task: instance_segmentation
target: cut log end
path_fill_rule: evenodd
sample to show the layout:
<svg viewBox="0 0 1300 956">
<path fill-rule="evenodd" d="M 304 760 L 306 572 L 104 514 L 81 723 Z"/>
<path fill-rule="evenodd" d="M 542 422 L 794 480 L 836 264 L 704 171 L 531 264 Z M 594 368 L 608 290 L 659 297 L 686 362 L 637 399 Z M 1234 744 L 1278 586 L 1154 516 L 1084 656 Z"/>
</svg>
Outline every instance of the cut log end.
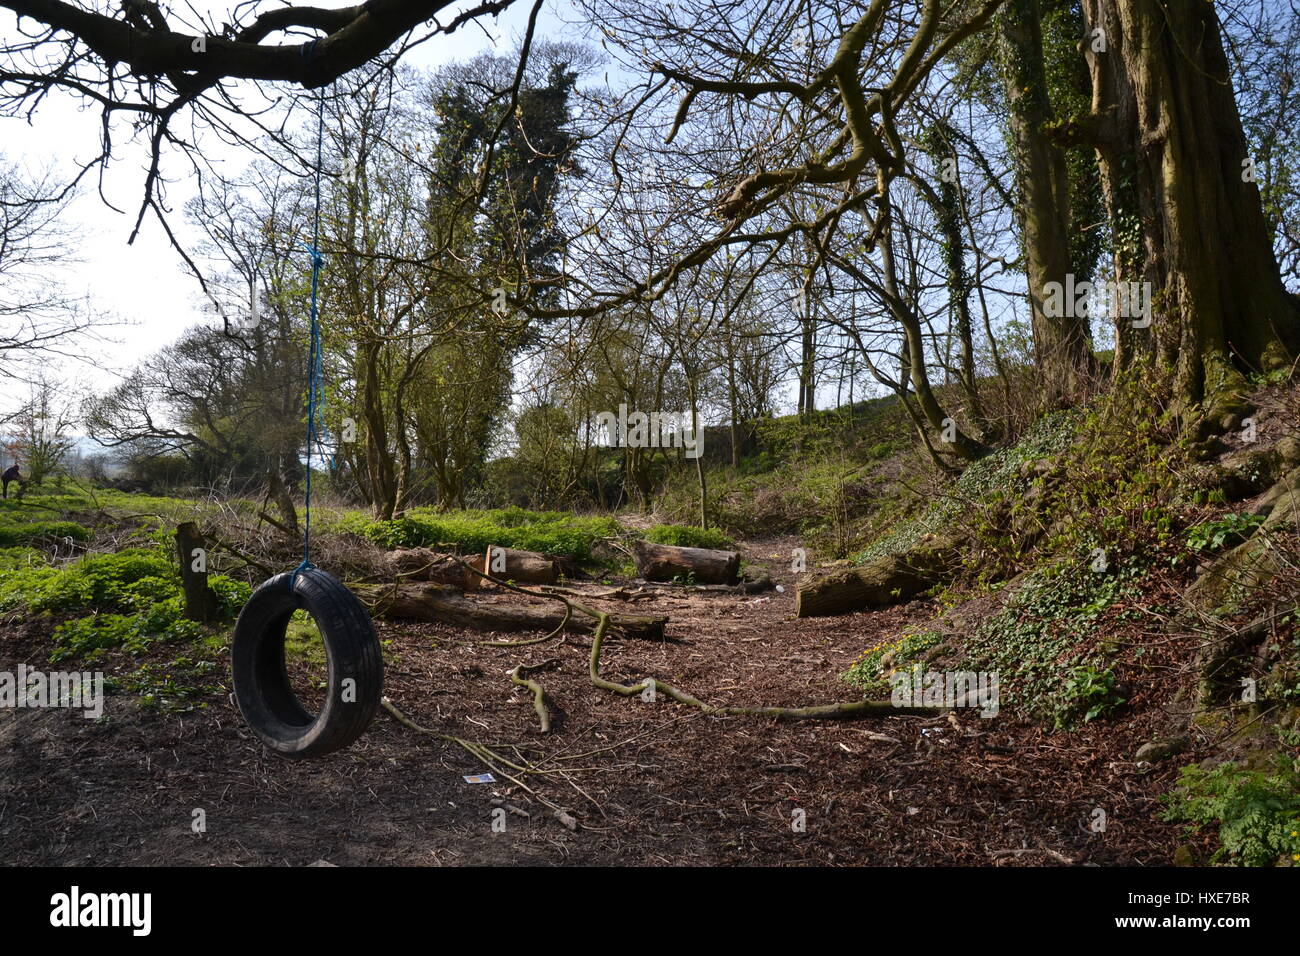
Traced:
<svg viewBox="0 0 1300 956">
<path fill-rule="evenodd" d="M 560 570 L 557 562 L 546 555 L 534 552 L 507 548 L 498 546 L 490 546 L 483 557 L 483 565 L 487 573 L 493 577 L 519 584 L 554 584 L 558 579 Z"/>
</svg>

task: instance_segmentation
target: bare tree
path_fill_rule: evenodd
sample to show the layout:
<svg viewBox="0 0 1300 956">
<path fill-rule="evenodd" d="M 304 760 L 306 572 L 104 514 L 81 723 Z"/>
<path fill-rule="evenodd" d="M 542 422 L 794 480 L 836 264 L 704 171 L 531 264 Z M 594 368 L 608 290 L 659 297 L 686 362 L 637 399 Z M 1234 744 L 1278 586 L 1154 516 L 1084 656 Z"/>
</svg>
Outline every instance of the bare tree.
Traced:
<svg viewBox="0 0 1300 956">
<path fill-rule="evenodd" d="M 71 297 L 50 272 L 72 260 L 70 231 L 61 220 L 73 191 L 56 185 L 51 177 L 30 178 L 0 157 L 0 378 L 34 381 L 41 367 L 55 360 L 78 357 L 97 323 L 84 304 Z"/>
</svg>

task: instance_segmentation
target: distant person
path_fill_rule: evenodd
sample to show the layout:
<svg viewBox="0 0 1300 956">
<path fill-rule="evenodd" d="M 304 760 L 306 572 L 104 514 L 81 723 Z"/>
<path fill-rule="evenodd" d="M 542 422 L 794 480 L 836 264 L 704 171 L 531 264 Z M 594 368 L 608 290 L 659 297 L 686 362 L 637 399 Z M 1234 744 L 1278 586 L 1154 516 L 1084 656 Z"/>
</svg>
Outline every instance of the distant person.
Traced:
<svg viewBox="0 0 1300 956">
<path fill-rule="evenodd" d="M 23 480 L 20 471 L 19 465 L 15 463 L 7 469 L 0 475 L 0 479 L 3 483 L 3 498 L 7 500 L 8 494 L 8 487 L 10 483 L 17 483 L 21 491 Z"/>
</svg>

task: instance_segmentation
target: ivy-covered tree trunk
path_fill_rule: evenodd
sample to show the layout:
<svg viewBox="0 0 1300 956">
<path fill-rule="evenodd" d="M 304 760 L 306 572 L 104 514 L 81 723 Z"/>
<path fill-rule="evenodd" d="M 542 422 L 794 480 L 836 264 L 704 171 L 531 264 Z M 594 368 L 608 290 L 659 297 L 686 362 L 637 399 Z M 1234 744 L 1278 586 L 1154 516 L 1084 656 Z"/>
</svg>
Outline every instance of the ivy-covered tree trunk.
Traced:
<svg viewBox="0 0 1300 956">
<path fill-rule="evenodd" d="M 924 189 L 923 194 L 933 211 L 940 240 L 949 293 L 951 324 L 955 330 L 959 353 L 957 376 L 973 420 L 981 433 L 982 440 L 987 440 L 993 424 L 985 412 L 979 392 L 974 349 L 974 335 L 969 299 L 973 284 L 966 267 L 961 217 L 964 200 L 958 178 L 952 142 L 955 137 L 947 123 L 941 123 L 928 132 L 923 143 L 936 168 L 943 170 L 946 163 L 951 162 L 951 175 L 941 175 L 935 189 Z"/>
<path fill-rule="evenodd" d="M 1050 283 L 1064 284 L 1071 269 L 1071 226 L 1069 182 L 1065 152 L 1050 139 L 1046 128 L 1054 119 L 1046 77 L 1039 0 L 1008 0 L 998 17 L 1011 137 L 1016 160 L 1020 222 L 1037 365 L 1045 379 L 1050 400 L 1057 401 L 1077 393 L 1080 378 L 1092 364 L 1092 343 L 1088 317 L 1069 310 L 1054 316 L 1044 307 Z"/>
<path fill-rule="evenodd" d="M 989 448 L 980 441 L 968 435 L 946 411 L 936 396 L 929 378 L 921 317 L 903 295 L 898 278 L 893 246 L 892 205 L 887 184 L 882 176 L 876 204 L 880 237 L 877 246 L 881 256 L 884 298 L 891 313 L 903 330 L 903 350 L 900 356 L 900 397 L 907 402 L 906 388 L 910 384 L 921 413 L 932 429 L 938 432 L 943 449 L 966 461 L 974 461 L 988 453 Z"/>
<path fill-rule="evenodd" d="M 1175 407 L 1183 418 L 1223 426 L 1223 418 L 1240 407 L 1246 388 L 1244 373 L 1280 368 L 1296 346 L 1297 310 L 1280 277 L 1258 191 L 1248 175 L 1249 159 L 1214 6 L 1204 0 L 1084 0 L 1085 18 L 1095 40 L 1084 45 L 1095 90 L 1091 115 L 1080 126 L 1097 148 L 1116 248 L 1116 279 L 1151 282 L 1153 318 L 1149 329 L 1122 316 L 1118 321 L 1117 362 L 1122 367 L 1145 353 L 1169 371 Z"/>
</svg>

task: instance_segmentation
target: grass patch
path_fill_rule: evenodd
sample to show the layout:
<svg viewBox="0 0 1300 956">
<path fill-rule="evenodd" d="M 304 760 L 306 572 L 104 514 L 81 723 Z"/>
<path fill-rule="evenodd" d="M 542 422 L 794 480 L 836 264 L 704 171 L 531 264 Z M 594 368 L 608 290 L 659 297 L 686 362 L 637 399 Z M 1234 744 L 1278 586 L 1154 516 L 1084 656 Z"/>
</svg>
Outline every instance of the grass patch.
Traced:
<svg viewBox="0 0 1300 956">
<path fill-rule="evenodd" d="M 179 575 L 162 549 L 132 548 L 113 554 L 89 556 L 60 568 L 47 565 L 42 554 L 32 549 L 7 549 L 0 552 L 0 610 L 84 614 L 88 615 L 58 624 L 53 635 L 52 663 L 74 658 L 96 661 L 106 649 L 119 649 L 134 655 L 143 654 L 152 644 L 191 641 L 206 635 L 203 626 L 183 618 L 184 602 Z M 251 586 L 221 575 L 208 577 L 222 618 L 232 618 L 249 598 Z"/>
<path fill-rule="evenodd" d="M 179 593 L 179 580 L 169 560 L 157 549 L 131 548 L 114 554 L 89 556 L 58 569 L 43 563 L 11 569 L 0 582 L 0 610 L 12 610 L 23 608 L 34 612 L 115 611 L 132 611 Z"/>
<path fill-rule="evenodd" d="M 52 567 L 33 558 L 40 552 L 18 551 L 19 559 L 5 558 L 10 565 L 0 583 L 0 610 L 26 609 L 35 612 L 135 612 L 182 595 L 179 575 L 167 554 L 160 549 L 132 548 L 113 554 L 87 556 L 63 567 Z M 220 575 L 209 575 L 209 582 L 225 615 L 233 615 L 246 602 L 251 591 L 248 585 Z M 15 552 L 0 552 L 8 556 Z"/>
<path fill-rule="evenodd" d="M 135 656 L 143 654 L 155 644 L 193 641 L 204 635 L 204 628 L 200 623 L 183 619 L 183 599 L 175 598 L 152 604 L 148 609 L 135 614 L 103 614 L 65 622 L 56 628 L 53 637 L 55 647 L 49 657 L 51 664 L 73 658 L 94 663 L 106 649 L 119 649 Z"/>
<path fill-rule="evenodd" d="M 45 539 L 62 540 L 70 539 L 77 542 L 84 542 L 91 539 L 91 531 L 82 525 L 69 521 L 41 521 L 26 523 L 0 523 L 0 548 L 8 548 L 26 546 Z"/>
<path fill-rule="evenodd" d="M 323 639 L 313 618 L 304 610 L 297 610 L 293 614 L 286 629 L 285 646 L 286 663 L 301 662 L 315 668 L 325 668 L 327 661 Z"/>
</svg>

